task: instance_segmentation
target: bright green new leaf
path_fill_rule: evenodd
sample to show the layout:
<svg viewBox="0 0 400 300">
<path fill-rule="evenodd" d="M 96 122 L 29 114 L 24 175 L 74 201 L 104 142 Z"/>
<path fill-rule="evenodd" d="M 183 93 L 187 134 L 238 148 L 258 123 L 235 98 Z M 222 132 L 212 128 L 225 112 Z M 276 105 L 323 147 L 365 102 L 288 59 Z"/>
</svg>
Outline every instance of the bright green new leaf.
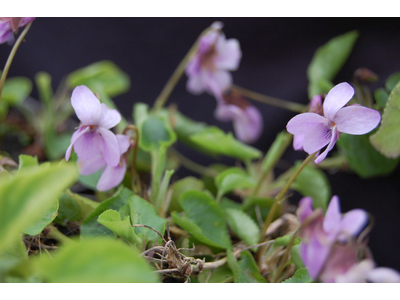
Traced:
<svg viewBox="0 0 400 300">
<path fill-rule="evenodd" d="M 126 216 L 122 221 L 120 213 L 114 210 L 110 209 L 103 212 L 98 218 L 98 222 L 114 232 L 118 236 L 133 244 L 139 243 L 140 245 L 141 241 L 137 236 L 133 227 L 130 221 L 130 216 Z"/>
<path fill-rule="evenodd" d="M 211 126 L 191 136 L 191 140 L 197 145 L 217 155 L 219 154 L 239 159 L 243 161 L 247 161 L 261 157 L 261 153 L 259 150 L 252 147 L 244 144 L 235 139 L 232 135 L 232 133 L 227 134 L 217 127 Z"/>
<path fill-rule="evenodd" d="M 21 154 L 19 157 L 19 172 L 20 170 L 24 170 L 27 168 L 32 167 L 36 167 L 39 165 L 38 160 L 36 156 L 25 155 Z"/>
<path fill-rule="evenodd" d="M 294 275 L 290 278 L 282 282 L 285 283 L 310 283 L 312 282 L 312 278 L 310 277 L 306 268 L 301 268 L 297 269 Z"/>
<path fill-rule="evenodd" d="M 219 174 L 215 179 L 215 183 L 218 189 L 217 199 L 220 199 L 223 195 L 236 189 L 248 189 L 254 187 L 256 183 L 244 170 L 234 167 L 226 170 Z"/>
<path fill-rule="evenodd" d="M 232 248 L 231 243 L 225 221 L 225 216 L 223 211 L 217 203 L 207 193 L 191 190 L 182 194 L 180 201 L 182 207 L 186 213 L 187 218 L 191 224 L 195 224 L 197 228 L 191 226 L 188 228 L 186 223 L 184 227 L 182 221 L 187 219 L 181 217 L 178 221 L 179 215 L 175 214 L 173 216 L 174 220 L 197 239 L 201 240 L 198 236 L 202 235 L 214 243 L 208 243 L 208 245 L 221 248 Z M 203 239 L 201 241 L 207 244 Z"/>
<path fill-rule="evenodd" d="M 331 197 L 331 192 L 329 182 L 326 176 L 322 170 L 315 168 L 311 166 L 307 165 L 300 173 L 297 177 L 295 181 L 291 186 L 291 188 L 299 192 L 304 196 L 310 196 L 313 200 L 313 207 L 315 208 L 319 207 L 326 210 L 329 201 Z M 295 170 L 302 164 L 299 161 L 295 163 L 294 170 Z"/>
<path fill-rule="evenodd" d="M 34 223 L 32 223 L 29 227 L 24 230 L 22 232 L 31 236 L 37 235 L 41 233 L 45 227 L 51 223 L 57 216 L 58 215 L 59 203 L 57 198 L 54 198 L 52 203 L 48 206 L 46 210 L 42 215 L 40 219 Z"/>
<path fill-rule="evenodd" d="M 304 264 L 301 258 L 300 253 L 300 243 L 296 245 L 293 245 L 291 249 L 290 250 L 290 259 L 296 266 L 296 268 L 300 268 L 304 267 Z"/>
<path fill-rule="evenodd" d="M 274 240 L 273 246 L 276 247 L 280 246 L 282 247 L 286 247 L 289 243 L 293 236 L 293 234 L 290 234 L 286 235 L 279 237 Z M 294 241 L 293 245 L 298 245 L 301 243 L 301 239 L 300 238 L 296 238 Z"/>
<path fill-rule="evenodd" d="M 227 252 L 228 264 L 232 271 L 234 278 L 235 283 L 266 283 L 266 279 L 261 275 L 252 255 L 249 251 L 245 251 L 241 253 L 239 262 L 237 261 L 232 251 L 233 250 L 228 249 Z"/>
<path fill-rule="evenodd" d="M 386 175 L 390 173 L 395 169 L 399 159 L 389 159 L 377 151 L 371 144 L 369 137 L 375 136 L 370 134 L 358 136 L 355 135 L 341 134 L 340 138 L 337 143 L 341 150 L 343 151 L 347 158 L 350 168 L 362 178 L 370 178 L 370 177 Z M 397 135 L 392 137 L 397 139 Z M 375 140 L 372 137 L 371 140 Z"/>
<path fill-rule="evenodd" d="M 148 202 L 137 195 L 135 195 L 129 199 L 129 204 L 134 210 L 138 215 L 137 224 L 141 224 L 149 226 L 158 231 L 163 235 L 164 234 L 166 221 L 165 219 L 158 216 L 153 205 Z M 150 229 L 141 227 L 136 227 L 135 230 L 138 236 L 144 239 L 146 244 L 150 241 L 153 246 L 156 241 L 161 245 L 161 239 L 155 232 Z"/>
<path fill-rule="evenodd" d="M 143 257 L 133 248 L 126 245 L 121 241 L 102 238 L 98 238 L 76 243 L 70 243 L 56 252 L 52 257 L 44 256 L 36 261 L 36 268 L 38 275 L 47 282 L 58 283 L 156 283 L 159 281 L 158 276 L 152 269 Z"/>
<path fill-rule="evenodd" d="M 140 134 L 139 142 L 139 146 L 144 150 L 148 152 L 159 149 L 163 145 L 166 147 L 168 147 L 174 143 L 177 138 L 175 133 L 172 129 L 169 123 L 168 119 L 166 119 L 164 115 L 150 115 L 148 111 L 148 105 L 141 103 L 137 103 L 134 107 L 133 118 L 134 116 L 135 123 L 139 130 Z"/>
<path fill-rule="evenodd" d="M 1 95 L 1 102 L 5 102 L 8 104 L 13 106 L 19 104 L 27 98 L 30 94 L 32 90 L 32 84 L 31 80 L 25 77 L 12 77 L 5 81 Z"/>
<path fill-rule="evenodd" d="M 130 80 L 128 75 L 124 72 L 116 65 L 110 61 L 101 61 L 92 64 L 80 69 L 75 71 L 67 76 L 67 82 L 68 86 L 72 89 L 80 85 L 85 85 L 89 88 L 94 92 L 99 92 L 95 90 L 99 86 L 101 86 L 104 92 L 110 97 L 114 97 L 124 93 L 128 91 L 130 87 Z"/>
<path fill-rule="evenodd" d="M 21 171 L 10 179 L 3 179 L 0 183 L 0 249 L 5 249 L 15 241 L 15 239 L 20 238 L 19 234 L 33 224 L 39 221 L 62 191 L 74 183 L 77 177 L 78 173 L 76 166 L 66 163 L 58 165 L 51 165 L 46 168 L 32 168 Z"/>
<path fill-rule="evenodd" d="M 85 237 L 100 236 L 106 236 L 114 239 L 114 235 L 112 231 L 97 221 L 99 216 L 105 211 L 109 209 L 119 210 L 122 206 L 126 205 L 133 194 L 129 189 L 125 188 L 120 188 L 112 197 L 100 203 L 98 207 L 94 209 L 90 215 L 84 220 L 81 226 L 81 236 L 87 238 Z"/>
<path fill-rule="evenodd" d="M 200 180 L 194 177 L 190 176 L 189 176 L 175 182 L 173 185 L 173 190 L 170 203 L 169 210 L 170 212 L 175 211 L 179 212 L 183 210 L 179 202 L 179 200 L 182 194 L 187 191 L 192 190 L 196 190 L 200 191 L 204 189 L 204 183 Z"/>
<path fill-rule="evenodd" d="M 391 93 L 387 102 L 386 107 L 383 113 L 380 127 L 375 134 L 371 135 L 370 139 L 371 143 L 378 151 L 384 155 L 389 158 L 396 158 L 400 156 L 400 141 L 399 137 L 400 127 L 400 83 L 398 83 Z"/>
<path fill-rule="evenodd" d="M 307 75 L 309 80 L 308 93 L 310 99 L 315 95 L 327 93 L 333 85 L 331 82 L 340 70 L 348 58 L 359 35 L 357 31 L 351 31 L 332 39 L 322 46 L 317 49 L 307 70 Z"/>
<path fill-rule="evenodd" d="M 259 235 L 260 230 L 257 225 L 250 216 L 249 216 L 242 211 L 237 209 L 230 208 L 225 210 L 228 225 L 235 234 L 249 246 L 253 245 L 258 243 Z"/>
</svg>

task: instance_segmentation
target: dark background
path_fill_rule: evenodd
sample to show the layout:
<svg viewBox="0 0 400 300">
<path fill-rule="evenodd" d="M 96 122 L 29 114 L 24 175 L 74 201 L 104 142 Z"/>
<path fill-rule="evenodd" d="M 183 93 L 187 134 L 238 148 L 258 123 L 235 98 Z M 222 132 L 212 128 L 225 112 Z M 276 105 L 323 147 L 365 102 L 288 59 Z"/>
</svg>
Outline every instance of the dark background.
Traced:
<svg viewBox="0 0 400 300">
<path fill-rule="evenodd" d="M 116 104 L 125 117 L 131 118 L 132 106 L 136 101 L 152 104 L 170 75 L 201 32 L 215 20 L 223 21 L 226 38 L 238 38 L 243 55 L 239 70 L 233 73 L 234 81 L 237 85 L 272 96 L 304 104 L 308 103 L 306 69 L 316 49 L 333 37 L 355 29 L 359 30 L 360 36 L 348 61 L 334 82 L 350 81 L 355 70 L 366 66 L 380 76 L 379 82 L 372 85 L 373 89 L 381 86 L 390 74 L 400 70 L 400 21 L 395 18 L 233 18 L 38 18 L 33 24 L 12 65 L 9 76 L 26 76 L 32 79 L 37 72 L 46 71 L 52 75 L 54 89 L 66 74 L 94 62 L 106 59 L 114 62 L 131 77 L 131 88 L 129 92 L 114 99 Z M 370 246 L 378 265 L 393 267 L 400 271 L 400 260 L 398 256 L 400 221 L 400 171 L 398 167 L 390 176 L 365 180 L 352 173 L 327 174 L 334 194 L 339 195 L 344 212 L 354 208 L 363 208 L 374 215 L 376 224 L 370 236 Z M 185 90 L 186 79 L 185 75 L 170 97 L 169 103 L 175 102 L 183 113 L 196 120 L 219 126 L 226 130 L 232 130 L 231 123 L 219 123 L 212 115 L 217 102 L 209 95 L 193 96 Z M 262 136 L 254 146 L 266 152 L 278 132 L 282 131 L 294 113 L 254 102 L 264 115 L 265 129 Z M 213 160 L 179 144 L 179 150 L 201 164 L 211 164 Z M 305 152 L 295 152 L 290 148 L 282 159 L 290 163 L 306 157 Z M 0 63 L 4 64 L 11 48 L 6 44 L 0 46 Z M 190 174 L 187 170 L 180 170 L 178 174 L 182 176 Z M 32 96 L 38 96 L 35 88 Z"/>
</svg>

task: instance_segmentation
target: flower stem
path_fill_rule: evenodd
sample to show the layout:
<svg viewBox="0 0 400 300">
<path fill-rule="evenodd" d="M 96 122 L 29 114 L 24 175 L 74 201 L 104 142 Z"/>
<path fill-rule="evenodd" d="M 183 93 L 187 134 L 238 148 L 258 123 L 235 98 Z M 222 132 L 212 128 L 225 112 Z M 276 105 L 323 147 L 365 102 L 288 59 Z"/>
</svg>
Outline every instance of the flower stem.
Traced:
<svg viewBox="0 0 400 300">
<path fill-rule="evenodd" d="M 288 244 L 282 257 L 279 266 L 278 264 L 278 268 L 272 282 L 274 283 L 278 282 L 280 276 L 289 257 L 290 251 L 293 245 L 296 238 L 297 234 L 299 230 L 295 231 L 297 232 L 294 232 Z"/>
<path fill-rule="evenodd" d="M 273 106 L 288 110 L 293 112 L 300 113 L 305 112 L 307 108 L 307 106 L 305 105 L 289 101 L 273 97 L 268 96 L 254 92 L 238 86 L 237 85 L 233 85 L 233 89 L 241 94 L 246 97 L 254 100 L 260 102 Z"/>
<path fill-rule="evenodd" d="M 11 51 L 7 60 L 4 68 L 1 75 L 0 82 L 0 98 L 1 100 L 1 95 L 4 84 L 5 81 L 12 62 L 15 55 L 19 46 L 31 27 L 32 23 L 31 23 L 27 25 L 21 34 L 18 38 Z"/>
<path fill-rule="evenodd" d="M 265 234 L 270 224 L 271 223 L 276 210 L 281 201 L 293 182 L 307 164 L 313 159 L 316 154 L 317 153 L 313 153 L 308 156 L 303 162 L 300 166 L 291 176 L 283 188 L 280 192 L 276 197 L 270 209 L 261 232 L 260 230 L 259 243 L 263 242 Z M 262 247 L 258 249 L 257 255 L 258 259 L 261 259 L 262 253 L 264 252 L 265 248 L 266 247 Z"/>
<path fill-rule="evenodd" d="M 197 50 L 200 38 L 208 32 L 211 28 L 208 28 L 203 31 L 189 50 L 185 56 L 175 70 L 167 82 L 159 95 L 155 101 L 153 109 L 156 112 L 162 108 L 168 99 L 173 90 L 184 72 L 187 64 L 190 60 Z"/>
<path fill-rule="evenodd" d="M 73 240 L 61 233 L 56 227 L 51 224 L 46 227 L 51 231 L 47 235 L 55 239 L 61 243 L 64 244 L 71 243 L 69 242 L 73 241 Z"/>
</svg>

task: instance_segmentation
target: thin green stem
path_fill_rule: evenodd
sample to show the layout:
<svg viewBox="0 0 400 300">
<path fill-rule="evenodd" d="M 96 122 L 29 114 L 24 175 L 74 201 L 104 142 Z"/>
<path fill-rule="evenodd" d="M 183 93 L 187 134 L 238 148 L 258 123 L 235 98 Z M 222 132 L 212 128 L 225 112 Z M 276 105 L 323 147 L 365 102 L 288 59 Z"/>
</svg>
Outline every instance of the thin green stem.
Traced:
<svg viewBox="0 0 400 300">
<path fill-rule="evenodd" d="M 259 102 L 284 109 L 294 112 L 299 113 L 305 112 L 307 110 L 307 106 L 305 105 L 289 101 L 273 97 L 268 96 L 254 92 L 238 86 L 237 85 L 233 85 L 233 89 L 241 94 L 246 97 Z"/>
<path fill-rule="evenodd" d="M 201 165 L 195 162 L 184 156 L 175 149 L 174 148 L 170 148 L 170 153 L 180 160 L 178 161 L 187 169 L 197 173 L 201 175 L 204 175 L 212 177 L 216 177 L 218 174 L 218 172 L 210 168 Z"/>
<path fill-rule="evenodd" d="M 71 242 L 74 241 L 63 234 L 54 226 L 50 224 L 46 227 L 51 231 L 48 233 L 48 237 L 49 236 L 64 244 L 66 244 Z"/>
<path fill-rule="evenodd" d="M 5 81 L 12 62 L 15 55 L 22 41 L 28 32 L 32 24 L 33 23 L 29 23 L 25 28 L 21 34 L 18 38 L 13 47 L 6 62 L 5 66 L 2 72 L 0 80 L 0 98 L 1 100 L 1 95 L 4 84 Z"/>
<path fill-rule="evenodd" d="M 155 112 L 161 109 L 165 104 L 176 85 L 183 74 L 185 70 L 187 64 L 190 60 L 197 50 L 200 38 L 208 32 L 211 28 L 207 28 L 207 29 L 203 31 L 177 67 L 165 85 L 163 89 L 155 101 L 153 109 Z"/>
<path fill-rule="evenodd" d="M 290 251 L 293 245 L 296 238 L 297 234 L 299 230 L 295 231 L 297 232 L 294 232 L 288 244 L 282 257 L 279 265 L 274 277 L 272 281 L 274 283 L 278 282 L 279 279 L 282 272 L 289 257 Z"/>
<path fill-rule="evenodd" d="M 268 228 L 272 221 L 273 217 L 275 214 L 277 208 L 284 196 L 289 189 L 291 185 L 300 173 L 309 162 L 313 159 L 316 154 L 317 153 L 313 153 L 308 156 L 303 162 L 300 166 L 291 176 L 283 188 L 280 192 L 276 197 L 270 209 L 261 232 L 260 230 L 259 243 L 263 242 L 266 231 L 267 232 Z M 263 251 L 264 253 L 265 247 L 260 247 L 256 255 L 258 259 L 261 260 L 262 255 Z"/>
</svg>

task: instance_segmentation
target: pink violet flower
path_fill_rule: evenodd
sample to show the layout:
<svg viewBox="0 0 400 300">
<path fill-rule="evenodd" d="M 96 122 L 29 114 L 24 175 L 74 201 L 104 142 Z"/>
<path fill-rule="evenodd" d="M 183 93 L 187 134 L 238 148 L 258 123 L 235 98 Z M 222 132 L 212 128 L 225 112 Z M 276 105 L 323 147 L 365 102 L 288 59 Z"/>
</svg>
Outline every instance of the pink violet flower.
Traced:
<svg viewBox="0 0 400 300">
<path fill-rule="evenodd" d="M 312 204 L 312 198 L 306 197 L 300 201 L 297 213 L 300 221 L 303 225 L 300 234 L 302 241 L 300 248 L 300 255 L 308 271 L 311 278 L 315 279 L 319 277 L 322 270 L 327 261 L 333 247 L 336 242 L 344 243 L 350 238 L 356 236 L 362 229 L 368 221 L 368 215 L 364 210 L 358 209 L 352 210 L 341 216 L 339 199 L 337 196 L 333 196 L 327 209 L 325 216 L 320 208 L 313 211 Z M 344 250 L 344 254 L 351 258 L 352 253 Z M 354 263 L 350 263 L 349 267 Z"/>
<path fill-rule="evenodd" d="M 256 107 L 251 105 L 248 101 L 239 94 L 232 92 L 228 94 L 223 94 L 219 92 L 214 92 L 217 102 L 217 107 L 214 113 L 215 118 L 223 122 L 233 121 L 233 125 L 235 134 L 239 140 L 245 143 L 254 143 L 260 136 L 263 129 L 263 121 L 261 113 Z"/>
<path fill-rule="evenodd" d="M 96 157 L 102 156 L 107 164 L 115 168 L 120 162 L 120 149 L 116 135 L 108 129 L 117 125 L 121 120 L 121 116 L 117 110 L 108 108 L 106 105 L 100 102 L 89 88 L 85 86 L 79 86 L 74 89 L 71 98 L 71 103 L 77 116 L 81 122 L 79 127 L 72 136 L 71 143 L 66 152 L 65 158 L 68 162 L 73 148 L 77 154 L 78 158 L 82 160 L 91 160 Z"/>
<path fill-rule="evenodd" d="M 130 146 L 130 140 L 129 136 L 118 134 L 116 136 L 118 142 L 120 158 L 118 165 L 114 166 L 107 164 L 102 154 L 100 153 L 88 160 L 78 159 L 77 163 L 79 167 L 79 172 L 83 175 L 89 175 L 94 173 L 100 169 L 103 169 L 102 174 L 97 184 L 97 189 L 100 191 L 104 191 L 108 190 L 117 186 L 121 183 L 124 178 L 127 166 L 127 157 L 124 155 L 128 150 Z"/>
<path fill-rule="evenodd" d="M 354 90 L 349 84 L 344 82 L 337 85 L 331 89 L 327 95 L 323 104 L 323 116 L 313 112 L 303 113 L 294 117 L 288 122 L 287 127 L 288 132 L 294 135 L 304 135 L 303 144 L 304 151 L 310 154 L 317 152 L 327 145 L 328 145 L 324 152 L 315 159 L 315 163 L 320 163 L 327 155 L 330 150 L 332 150 L 341 133 L 345 133 L 355 135 L 362 135 L 371 131 L 379 124 L 381 117 L 379 112 L 369 108 L 363 107 L 359 105 L 352 105 L 344 107 L 354 94 Z"/>
<path fill-rule="evenodd" d="M 237 39 L 226 39 L 224 34 L 221 31 L 223 25 L 219 22 L 214 22 L 211 27 L 212 27 L 211 31 L 202 37 L 200 39 L 197 53 L 194 56 L 188 63 L 186 69 L 186 73 L 188 77 L 187 86 L 187 90 L 193 94 L 197 95 L 203 93 L 204 91 L 211 92 L 209 88 L 210 83 L 215 84 L 222 91 L 227 90 L 232 84 L 232 77 L 229 71 L 235 71 L 239 66 L 240 60 L 242 55 L 239 43 Z"/>
<path fill-rule="evenodd" d="M 13 39 L 13 33 L 17 31 L 18 29 L 23 27 L 32 22 L 36 17 L 0 17 L 0 44 L 7 42 Z"/>
<path fill-rule="evenodd" d="M 320 95 L 316 95 L 311 99 L 310 103 L 309 112 L 318 113 L 316 114 L 323 115 L 322 102 L 322 98 Z M 300 134 L 302 135 L 294 135 L 293 138 L 293 146 L 294 150 L 303 150 L 303 147 L 304 139 L 306 135 L 304 134 Z"/>
</svg>

